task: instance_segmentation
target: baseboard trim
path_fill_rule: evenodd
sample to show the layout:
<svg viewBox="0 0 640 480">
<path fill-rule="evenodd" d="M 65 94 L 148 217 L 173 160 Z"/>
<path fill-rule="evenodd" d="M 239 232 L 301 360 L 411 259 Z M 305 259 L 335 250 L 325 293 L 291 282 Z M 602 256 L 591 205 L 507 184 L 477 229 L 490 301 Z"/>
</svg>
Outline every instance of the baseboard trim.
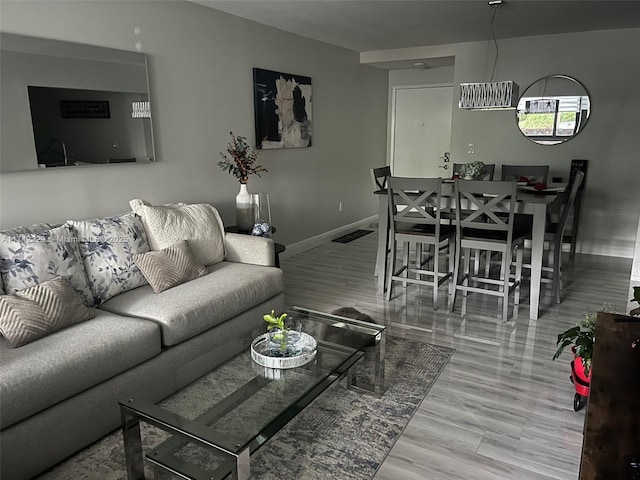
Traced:
<svg viewBox="0 0 640 480">
<path fill-rule="evenodd" d="M 286 246 L 286 251 L 280 254 L 280 260 L 285 259 L 324 244 L 329 242 L 334 239 L 346 234 L 355 229 L 368 227 L 372 223 L 377 222 L 378 218 L 378 215 L 374 215 L 352 223 L 303 240 Z"/>
</svg>

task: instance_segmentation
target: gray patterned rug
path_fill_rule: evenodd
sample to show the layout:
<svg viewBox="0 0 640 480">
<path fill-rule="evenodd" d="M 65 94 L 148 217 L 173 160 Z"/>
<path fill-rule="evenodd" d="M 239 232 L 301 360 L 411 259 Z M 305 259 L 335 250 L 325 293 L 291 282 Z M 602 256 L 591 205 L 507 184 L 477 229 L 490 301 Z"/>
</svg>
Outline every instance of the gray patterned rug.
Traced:
<svg viewBox="0 0 640 480">
<path fill-rule="evenodd" d="M 258 451 L 251 459 L 252 478 L 262 480 L 311 480 L 333 478 L 344 480 L 368 480 L 372 478 L 454 352 L 454 349 L 403 339 L 387 337 L 385 374 L 387 389 L 381 398 L 361 394 L 347 389 L 344 381 L 334 384 Z M 126 474 L 121 434 L 119 429 L 37 478 L 46 479 L 126 480 Z M 142 424 L 142 436 L 145 451 L 166 437 L 166 433 Z M 366 376 L 367 362 L 360 367 L 359 376 Z M 147 478 L 154 478 L 152 468 L 146 468 Z"/>
</svg>

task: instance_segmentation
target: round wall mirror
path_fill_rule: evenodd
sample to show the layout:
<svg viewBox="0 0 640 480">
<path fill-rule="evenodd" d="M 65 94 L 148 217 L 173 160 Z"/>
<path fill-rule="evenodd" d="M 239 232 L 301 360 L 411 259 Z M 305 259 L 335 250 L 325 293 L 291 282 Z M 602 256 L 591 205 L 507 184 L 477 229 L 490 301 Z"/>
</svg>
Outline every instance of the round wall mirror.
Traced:
<svg viewBox="0 0 640 480">
<path fill-rule="evenodd" d="M 556 145 L 567 141 L 579 133 L 585 126 L 590 114 L 590 99 L 587 91 L 583 85 L 574 78 L 564 75 L 551 75 L 542 78 L 529 85 L 518 101 L 516 118 L 518 126 L 523 135 L 533 142 L 543 145 Z"/>
</svg>

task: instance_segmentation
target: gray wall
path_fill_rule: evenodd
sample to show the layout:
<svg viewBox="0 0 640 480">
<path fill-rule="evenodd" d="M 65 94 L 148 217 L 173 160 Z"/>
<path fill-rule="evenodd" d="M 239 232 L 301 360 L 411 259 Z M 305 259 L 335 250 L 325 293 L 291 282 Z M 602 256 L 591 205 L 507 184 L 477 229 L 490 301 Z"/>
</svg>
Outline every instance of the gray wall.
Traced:
<svg viewBox="0 0 640 480">
<path fill-rule="evenodd" d="M 150 165 L 125 165 L 1 174 L 0 179 L 0 227 L 77 218 L 88 218 L 130 210 L 128 200 L 142 197 L 156 204 L 177 201 L 213 203 L 219 210 L 226 224 L 234 222 L 234 199 L 240 187 L 236 179 L 218 168 L 219 152 L 226 148 L 230 131 L 254 139 L 252 68 L 257 67 L 310 76 L 313 82 L 313 146 L 307 149 L 263 150 L 258 159 L 270 171 L 261 178 L 250 178 L 249 191 L 270 193 L 273 222 L 278 227 L 277 240 L 288 245 L 351 223 L 377 213 L 369 179 L 369 168 L 385 164 L 387 108 L 387 72 L 360 64 L 358 53 L 309 40 L 183 1 L 160 1 L 24 2 L 2 1 L 0 27 L 2 31 L 85 43 L 133 51 L 138 40 L 149 57 L 157 162 Z M 344 212 L 338 213 L 338 202 L 343 201 Z M 134 27 L 141 27 L 141 35 L 134 34 Z"/>
<path fill-rule="evenodd" d="M 451 147 L 451 161 L 461 163 L 476 160 L 499 164 L 550 164 L 552 176 L 568 177 L 571 159 L 588 159 L 589 163 L 579 237 L 579 252 L 632 258 L 634 253 L 640 209 L 640 162 L 638 156 L 640 145 L 638 113 L 640 106 L 640 29 L 626 29 L 499 40 L 500 54 L 494 80 L 515 80 L 523 93 L 527 86 L 543 76 L 554 74 L 570 75 L 582 82 L 590 93 L 592 112 L 585 129 L 575 138 L 561 145 L 553 146 L 540 146 L 526 139 L 517 128 L 514 111 L 468 111 L 458 109 L 459 89 L 454 88 Z M 474 42 L 443 47 L 449 54 L 455 54 L 454 86 L 465 82 L 489 81 L 484 77 L 487 47 L 486 42 Z M 389 91 L 394 85 L 443 83 L 451 72 L 447 66 L 439 69 L 407 72 L 390 72 Z M 466 148 L 469 143 L 475 144 L 475 155 L 469 155 Z M 408 49 L 397 53 L 399 58 L 407 53 Z M 429 53 L 425 50 L 416 54 Z"/>
</svg>

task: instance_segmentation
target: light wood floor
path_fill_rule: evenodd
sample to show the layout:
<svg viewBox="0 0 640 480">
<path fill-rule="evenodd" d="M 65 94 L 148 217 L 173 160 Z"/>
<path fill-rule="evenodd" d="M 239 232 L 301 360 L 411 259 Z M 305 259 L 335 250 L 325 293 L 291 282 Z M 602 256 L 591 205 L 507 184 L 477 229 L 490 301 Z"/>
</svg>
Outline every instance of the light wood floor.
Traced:
<svg viewBox="0 0 640 480">
<path fill-rule="evenodd" d="M 352 306 L 387 324 L 390 334 L 455 348 L 456 352 L 375 476 L 375 480 L 500 479 L 519 480 L 578 479 L 584 411 L 573 412 L 574 389 L 569 380 L 569 352 L 557 361 L 552 361 L 557 334 L 579 321 L 589 309 L 597 311 L 602 303 L 609 303 L 623 313 L 626 306 L 631 266 L 631 259 L 577 255 L 574 264 L 564 269 L 565 288 L 561 305 L 554 304 L 544 284 L 540 320 L 529 321 L 528 294 L 525 288 L 517 318 L 504 323 L 500 320 L 498 300 L 484 296 L 469 297 L 467 314 L 461 316 L 459 299 L 454 313 L 450 314 L 442 304 L 437 312 L 433 312 L 430 289 L 413 285 L 405 291 L 401 286 L 394 291 L 394 297 L 390 303 L 376 292 L 374 269 L 377 236 L 376 232 L 346 244 L 332 242 L 284 260 L 286 303 L 326 311 L 345 306 Z"/>
</svg>

